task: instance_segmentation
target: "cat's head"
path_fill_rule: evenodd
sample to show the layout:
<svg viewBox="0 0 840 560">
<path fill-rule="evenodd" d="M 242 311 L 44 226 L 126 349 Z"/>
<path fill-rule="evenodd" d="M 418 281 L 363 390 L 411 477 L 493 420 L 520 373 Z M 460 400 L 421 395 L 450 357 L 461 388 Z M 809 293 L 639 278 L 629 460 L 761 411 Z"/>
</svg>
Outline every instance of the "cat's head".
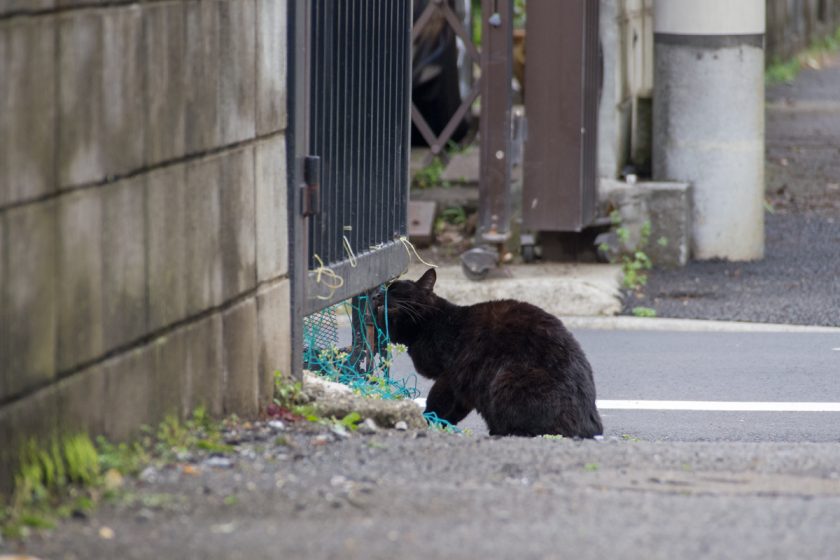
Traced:
<svg viewBox="0 0 840 560">
<path fill-rule="evenodd" d="M 416 281 L 402 280 L 391 283 L 387 288 L 387 298 L 383 296 L 377 299 L 377 313 L 380 324 L 384 322 L 385 303 L 387 303 L 388 324 L 391 336 L 395 342 L 404 343 L 409 343 L 422 327 L 431 313 L 435 312 L 439 307 L 439 299 L 434 295 L 433 290 L 436 279 L 436 273 L 434 269 L 429 269 Z"/>
</svg>

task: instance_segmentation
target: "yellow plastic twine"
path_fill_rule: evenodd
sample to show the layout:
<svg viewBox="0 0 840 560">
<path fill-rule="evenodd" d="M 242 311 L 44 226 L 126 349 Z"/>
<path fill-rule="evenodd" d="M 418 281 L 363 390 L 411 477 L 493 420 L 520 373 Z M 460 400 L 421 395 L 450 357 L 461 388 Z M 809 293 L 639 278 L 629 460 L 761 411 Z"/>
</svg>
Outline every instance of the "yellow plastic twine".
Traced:
<svg viewBox="0 0 840 560">
<path fill-rule="evenodd" d="M 348 255 L 351 267 L 356 268 L 358 263 L 356 257 L 348 239 L 344 233 L 342 236 L 343 240 L 343 244 L 344 248 Z M 343 226 L 343 231 L 352 231 L 352 226 Z"/>
<path fill-rule="evenodd" d="M 330 268 L 325 266 L 321 258 L 316 254 L 312 255 L 318 264 L 318 266 L 315 270 L 316 276 L 316 284 L 322 285 L 331 292 L 325 296 L 320 295 L 316 296 L 317 299 L 322 300 L 331 300 L 336 291 L 344 285 L 344 279 L 336 273 Z"/>
<path fill-rule="evenodd" d="M 403 244 L 408 254 L 410 263 L 412 256 L 412 252 L 421 263 L 431 268 L 438 268 L 438 265 L 433 264 L 426 261 L 420 256 L 415 246 L 409 241 L 407 236 L 402 236 L 398 239 Z"/>
</svg>

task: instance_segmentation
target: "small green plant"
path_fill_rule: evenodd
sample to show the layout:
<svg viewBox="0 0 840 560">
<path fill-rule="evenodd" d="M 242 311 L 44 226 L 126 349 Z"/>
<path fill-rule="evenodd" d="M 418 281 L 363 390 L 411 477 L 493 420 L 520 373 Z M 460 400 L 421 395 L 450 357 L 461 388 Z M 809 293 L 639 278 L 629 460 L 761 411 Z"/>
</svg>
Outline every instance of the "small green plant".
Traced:
<svg viewBox="0 0 840 560">
<path fill-rule="evenodd" d="M 635 442 L 640 442 L 641 440 L 637 437 L 627 434 L 622 434 L 622 439 L 626 441 Z"/>
<path fill-rule="evenodd" d="M 314 406 L 309 403 L 303 392 L 302 382 L 297 381 L 293 381 L 288 378 L 278 371 L 274 375 L 274 397 L 273 402 L 281 411 L 285 411 L 299 418 L 312 422 L 318 422 L 322 420 L 321 416 L 317 412 Z M 337 349 L 327 349 L 325 352 L 333 351 L 337 353 Z M 322 359 L 325 359 L 322 354 Z"/>
<path fill-rule="evenodd" d="M 223 503 L 227 506 L 231 506 L 236 505 L 239 501 L 237 496 L 235 495 L 229 495 L 224 498 Z"/>
<path fill-rule="evenodd" d="M 765 72 L 765 81 L 767 84 L 786 83 L 792 82 L 798 74 L 801 68 L 801 63 L 797 57 L 787 61 L 777 61 L 769 65 Z"/>
<path fill-rule="evenodd" d="M 85 433 L 59 438 L 54 438 L 46 445 L 40 444 L 33 439 L 26 442 L 19 451 L 20 463 L 11 500 L 8 504 L 0 504 L 0 525 L 5 538 L 22 538 L 27 536 L 32 529 L 47 529 L 53 527 L 57 516 L 70 514 L 73 509 L 63 506 L 66 501 L 88 498 L 87 494 L 102 483 L 101 468 L 97 451 L 89 437 Z"/>
<path fill-rule="evenodd" d="M 121 499 L 126 493 L 120 487 L 124 476 L 135 475 L 153 461 L 171 462 L 184 452 L 228 453 L 233 449 L 223 442 L 220 422 L 212 420 L 203 408 L 198 407 L 187 421 L 182 422 L 173 416 L 166 418 L 156 430 L 145 427 L 139 439 L 130 443 L 112 443 L 101 437 L 94 443 L 87 434 L 79 434 L 52 439 L 45 444 L 30 440 L 23 445 L 19 453 L 21 461 L 11 499 L 7 504 L 0 502 L 0 527 L 5 538 L 24 538 L 33 530 L 52 528 L 57 520 L 77 512 L 89 512 L 102 499 Z M 146 495 L 143 499 L 155 499 Z"/>
<path fill-rule="evenodd" d="M 826 54 L 840 50 L 840 26 L 834 33 L 825 37 L 814 40 L 809 48 L 804 51 L 799 53 L 789 60 L 776 60 L 767 67 L 765 71 L 765 83 L 769 85 L 780 83 L 789 83 L 794 80 L 803 67 L 814 63 L 815 60 Z"/>
<path fill-rule="evenodd" d="M 598 470 L 599 470 L 599 465 L 596 463 L 588 463 L 584 465 L 584 470 L 587 472 L 594 472 Z"/>
<path fill-rule="evenodd" d="M 355 431 L 358 429 L 358 425 L 362 420 L 361 415 L 357 412 L 353 411 L 344 416 L 343 418 L 337 421 L 337 425 L 338 424 L 351 431 Z"/>
<path fill-rule="evenodd" d="M 380 369 L 387 371 L 393 366 L 393 362 L 396 357 L 407 352 L 407 347 L 402 344 L 397 344 L 389 342 L 386 348 L 385 356 L 380 363 Z M 382 381 L 386 381 L 381 376 L 377 376 Z"/>
<path fill-rule="evenodd" d="M 526 8 L 527 2 L 526 0 L 514 0 L 514 28 L 524 28 L 526 24 L 527 18 L 527 12 Z"/>
<path fill-rule="evenodd" d="M 651 308 L 642 306 L 637 306 L 632 309 L 632 314 L 637 317 L 641 317 L 648 318 L 656 317 L 657 314 L 655 310 Z"/>
<path fill-rule="evenodd" d="M 452 225 L 461 226 L 467 221 L 467 217 L 465 209 L 460 206 L 453 206 L 445 209 L 441 214 L 441 218 L 447 223 Z"/>
<path fill-rule="evenodd" d="M 618 249 L 612 249 L 607 243 L 603 243 L 598 247 L 602 253 L 609 256 L 611 262 L 621 262 L 623 275 L 622 283 L 625 288 L 635 290 L 647 284 L 648 277 L 647 271 L 651 269 L 653 264 L 645 249 L 649 246 L 652 227 L 650 221 L 646 221 L 640 226 L 638 243 L 632 248 L 627 248 L 630 246 L 631 234 L 629 228 L 622 224 L 621 213 L 617 210 L 613 210 L 610 214 L 610 219 L 615 234 L 620 246 Z M 667 245 L 667 239 L 661 236 L 657 242 L 662 246 Z"/>
<path fill-rule="evenodd" d="M 99 452 L 100 464 L 103 472 L 113 469 L 125 476 L 132 476 L 138 474 L 151 460 L 151 456 L 148 450 L 151 446 L 148 440 L 145 444 L 138 441 L 129 443 L 123 442 L 116 444 L 110 442 L 100 435 L 96 441 Z"/>
<path fill-rule="evenodd" d="M 442 185 L 442 175 L 445 168 L 444 163 L 440 157 L 434 157 L 429 164 L 418 171 L 413 177 L 412 186 L 418 189 L 424 189 Z"/>
<path fill-rule="evenodd" d="M 159 426 L 156 435 L 155 453 L 165 460 L 174 460 L 180 455 L 194 452 L 198 450 L 223 454 L 232 452 L 234 448 L 224 443 L 221 433 L 220 424 L 213 421 L 203 407 L 197 407 L 190 419 L 182 423 L 176 416 L 168 415 Z"/>
<path fill-rule="evenodd" d="M 301 381 L 296 382 L 289 379 L 279 371 L 274 372 L 274 402 L 279 406 L 289 408 L 301 402 L 303 390 Z"/>
</svg>

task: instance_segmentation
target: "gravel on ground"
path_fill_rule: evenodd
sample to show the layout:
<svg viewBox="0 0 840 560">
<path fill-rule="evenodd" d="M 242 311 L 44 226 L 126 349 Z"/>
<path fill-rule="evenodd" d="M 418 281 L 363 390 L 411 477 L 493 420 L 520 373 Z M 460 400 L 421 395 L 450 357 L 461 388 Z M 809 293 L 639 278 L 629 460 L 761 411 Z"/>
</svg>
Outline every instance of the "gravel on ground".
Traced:
<svg viewBox="0 0 840 560">
<path fill-rule="evenodd" d="M 793 83 L 768 87 L 766 121 L 766 170 L 765 259 L 757 262 L 694 261 L 683 268 L 667 270 L 656 269 L 650 275 L 647 286 L 639 291 L 626 294 L 622 313 L 630 315 L 636 306 L 652 307 L 659 317 L 743 321 L 826 326 L 840 326 L 840 95 L 840 57 L 839 53 L 823 61 L 821 69 L 805 69 Z"/>
</svg>

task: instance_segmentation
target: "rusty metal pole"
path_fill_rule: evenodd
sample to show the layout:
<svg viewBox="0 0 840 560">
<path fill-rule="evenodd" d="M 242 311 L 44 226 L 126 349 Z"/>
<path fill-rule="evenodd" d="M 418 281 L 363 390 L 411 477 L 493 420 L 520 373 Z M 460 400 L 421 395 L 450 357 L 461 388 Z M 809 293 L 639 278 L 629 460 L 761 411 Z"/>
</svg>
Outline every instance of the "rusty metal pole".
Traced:
<svg viewBox="0 0 840 560">
<path fill-rule="evenodd" d="M 510 189 L 511 179 L 512 59 L 513 27 L 513 0 L 482 0 L 481 86 L 479 201 L 479 221 L 477 235 L 477 247 L 463 254 L 461 258 L 464 272 L 471 279 L 480 280 L 499 263 L 506 243 L 510 236 L 511 200 Z"/>
</svg>

